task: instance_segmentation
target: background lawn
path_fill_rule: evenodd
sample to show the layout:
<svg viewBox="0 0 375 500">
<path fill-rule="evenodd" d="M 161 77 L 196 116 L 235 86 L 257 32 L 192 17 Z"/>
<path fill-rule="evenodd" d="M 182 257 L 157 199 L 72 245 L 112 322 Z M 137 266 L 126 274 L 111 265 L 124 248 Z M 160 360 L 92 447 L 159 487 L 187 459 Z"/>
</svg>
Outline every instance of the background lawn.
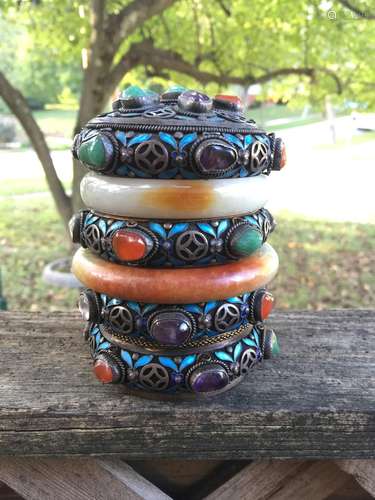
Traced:
<svg viewBox="0 0 375 500">
<path fill-rule="evenodd" d="M 375 285 L 373 271 L 375 263 L 375 225 L 347 223 L 331 223 L 294 218 L 286 213 L 277 217 L 278 227 L 269 240 L 279 253 L 280 259 L 280 269 L 277 277 L 270 287 L 275 295 L 278 308 L 315 309 L 338 307 L 373 307 L 375 296 Z M 0 258 L 4 284 L 4 293 L 8 301 L 9 309 L 20 310 L 71 310 L 75 308 L 78 294 L 77 290 L 57 289 L 42 282 L 41 275 L 44 266 L 53 259 L 67 255 L 69 251 L 69 244 L 62 225 L 56 213 L 50 196 L 48 194 L 0 199 L 0 209 L 2 216 L 0 220 Z"/>
<path fill-rule="evenodd" d="M 33 112 L 35 118 L 47 138 L 47 141 L 50 147 L 55 150 L 62 149 L 69 149 L 71 145 L 72 135 L 76 117 L 77 111 L 76 109 L 65 108 L 60 105 L 50 105 L 46 109 Z M 322 118 L 322 114 L 312 110 L 305 114 L 302 109 L 292 109 L 286 105 L 270 104 L 248 110 L 247 116 L 255 120 L 259 125 L 267 127 L 272 127 L 272 130 L 278 130 L 320 121 Z M 29 147 L 28 141 L 18 121 L 16 127 L 19 140 L 23 149 Z"/>
</svg>

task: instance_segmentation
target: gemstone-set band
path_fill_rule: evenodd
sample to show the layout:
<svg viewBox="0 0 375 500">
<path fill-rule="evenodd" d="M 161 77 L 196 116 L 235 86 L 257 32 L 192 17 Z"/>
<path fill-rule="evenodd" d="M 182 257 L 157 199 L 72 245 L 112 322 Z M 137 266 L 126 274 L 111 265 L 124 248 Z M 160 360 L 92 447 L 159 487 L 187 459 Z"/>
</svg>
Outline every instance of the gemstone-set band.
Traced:
<svg viewBox="0 0 375 500">
<path fill-rule="evenodd" d="M 122 383 L 131 393 L 187 398 L 218 394 L 234 386 L 258 363 L 279 353 L 276 335 L 265 323 L 273 307 L 274 298 L 266 288 L 278 271 L 278 253 L 265 241 L 276 226 L 272 216 L 264 207 L 272 191 L 270 173 L 284 168 L 286 157 L 284 143 L 273 134 L 266 133 L 245 117 L 238 98 L 222 95 L 211 98 L 199 92 L 173 87 L 159 96 L 151 91 L 132 86 L 125 90 L 113 104 L 113 111 L 92 119 L 74 139 L 73 155 L 91 170 L 82 180 L 81 193 L 86 209 L 73 216 L 70 225 L 72 241 L 81 245 L 72 262 L 72 271 L 85 288 L 80 294 L 79 309 L 86 324 L 84 335 L 90 346 L 94 373 L 101 383 Z"/>
<path fill-rule="evenodd" d="M 90 288 L 81 292 L 79 303 L 79 308 L 84 319 L 89 323 L 97 323 L 103 326 L 115 338 L 131 343 L 135 341 L 145 342 L 168 346 L 185 346 L 192 342 L 209 338 L 213 341 L 227 332 L 233 331 L 250 323 L 254 324 L 265 321 L 272 310 L 274 300 L 272 295 L 265 289 L 258 289 L 253 292 L 231 297 L 223 300 L 184 304 L 169 304 L 145 303 L 113 298 L 105 294 L 99 294 Z"/>
<path fill-rule="evenodd" d="M 82 211 L 72 218 L 70 230 L 73 243 L 78 243 L 104 259 L 121 264 L 152 267 L 197 267 L 233 261 L 250 255 L 261 247 L 275 227 L 275 222 L 269 211 L 263 208 L 253 214 L 228 219 L 209 219 L 178 221 L 126 219 L 112 218 L 90 211 Z"/>
<path fill-rule="evenodd" d="M 250 329 L 242 339 L 230 342 L 224 347 L 218 347 L 212 346 L 208 351 L 185 354 L 181 353 L 168 355 L 157 350 L 147 354 L 140 353 L 135 349 L 123 349 L 109 342 L 104 336 L 96 324 L 91 325 L 87 333 L 87 337 L 91 347 L 91 352 L 94 359 L 94 374 L 105 383 L 124 383 L 130 389 L 167 394 L 171 396 L 180 395 L 184 397 L 205 395 L 212 393 L 219 393 L 233 386 L 238 382 L 259 362 L 270 357 L 271 353 L 277 354 L 278 348 L 276 336 L 272 330 L 260 323 Z"/>
</svg>

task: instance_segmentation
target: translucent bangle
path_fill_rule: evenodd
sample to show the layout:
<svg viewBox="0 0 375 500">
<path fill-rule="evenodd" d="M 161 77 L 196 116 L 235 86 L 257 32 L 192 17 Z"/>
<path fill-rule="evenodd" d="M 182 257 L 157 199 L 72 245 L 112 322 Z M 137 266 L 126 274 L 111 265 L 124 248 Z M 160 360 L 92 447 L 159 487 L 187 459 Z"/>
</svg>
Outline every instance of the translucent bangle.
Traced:
<svg viewBox="0 0 375 500">
<path fill-rule="evenodd" d="M 266 174 L 248 178 L 232 179 L 198 180 L 151 180 L 118 178 L 89 173 L 83 179 L 81 183 L 81 193 L 83 201 L 90 209 L 107 214 L 118 216 L 148 218 L 177 219 L 223 217 L 229 217 L 254 212 L 263 207 L 268 200 L 271 188 L 270 179 Z"/>
<path fill-rule="evenodd" d="M 274 249 L 267 243 L 249 257 L 232 263 L 201 268 L 169 269 L 154 269 L 123 266 L 109 262 L 97 257 L 87 250 L 79 249 L 72 260 L 72 271 L 83 285 L 96 291 L 121 299 L 163 304 L 203 302 L 213 300 L 219 300 L 249 292 L 266 285 L 273 279 L 278 269 L 278 256 Z"/>
</svg>

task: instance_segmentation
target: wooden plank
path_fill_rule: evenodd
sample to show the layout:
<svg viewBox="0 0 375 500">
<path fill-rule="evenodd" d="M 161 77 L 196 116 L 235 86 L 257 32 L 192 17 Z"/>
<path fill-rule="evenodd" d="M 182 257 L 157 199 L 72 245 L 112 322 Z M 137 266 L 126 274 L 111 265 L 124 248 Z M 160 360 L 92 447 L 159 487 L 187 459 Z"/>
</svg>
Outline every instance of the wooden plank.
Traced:
<svg viewBox="0 0 375 500">
<path fill-rule="evenodd" d="M 375 460 L 368 460 L 364 461 L 358 460 L 355 461 L 351 460 L 342 460 L 335 463 L 344 471 L 349 474 L 353 476 L 360 485 L 374 497 L 375 497 Z"/>
<path fill-rule="evenodd" d="M 246 465 L 246 461 L 195 460 L 161 460 L 152 458 L 148 460 L 128 462 L 137 472 L 146 478 L 165 492 L 174 498 L 186 498 L 191 499 L 195 498 L 194 493 L 199 491 L 199 498 L 204 497 L 204 492 L 208 492 L 216 488 L 231 477 Z"/>
<path fill-rule="evenodd" d="M 353 476 L 348 475 L 348 481 L 346 482 L 340 487 L 332 494 L 324 500 L 372 500 L 374 497 L 363 488 L 359 484 L 354 478 Z"/>
<path fill-rule="evenodd" d="M 124 500 L 170 500 L 170 498 L 124 463 L 117 459 L 104 459 L 99 461 L 94 459 L 30 458 L 19 457 L 15 458 L 0 459 L 0 479 L 27 500 Z"/>
<path fill-rule="evenodd" d="M 0 500 L 24 500 L 20 495 L 5 484 L 4 483 L 0 483 Z"/>
<path fill-rule="evenodd" d="M 337 311 L 275 313 L 269 321 L 278 333 L 283 354 L 279 358 L 266 362 L 235 389 L 223 395 L 205 401 L 171 402 L 146 400 L 125 394 L 122 386 L 102 386 L 91 375 L 91 359 L 81 337 L 82 324 L 77 315 L 62 313 L 0 313 L 0 345 L 2 360 L 0 367 L 0 455 L 117 454 L 133 460 L 151 458 L 209 459 L 294 458 L 375 458 L 375 339 L 374 335 L 375 311 L 341 310 Z"/>
<path fill-rule="evenodd" d="M 130 466 L 118 458 L 100 458 L 95 461 L 102 467 L 109 472 L 123 484 L 127 486 L 127 491 L 134 493 L 140 498 L 147 500 L 167 500 L 171 498 L 164 493 L 152 483 L 139 474 Z"/>
<path fill-rule="evenodd" d="M 348 481 L 348 475 L 344 472 L 332 462 L 324 461 L 320 461 L 311 464 L 308 468 L 302 471 L 287 482 L 276 492 L 268 496 L 262 498 L 269 500 L 323 500 L 333 493 L 344 484 Z"/>
<path fill-rule="evenodd" d="M 287 482 L 306 469 L 310 467 L 310 462 L 306 461 L 281 460 L 277 461 L 270 461 L 266 460 L 261 462 L 253 462 L 247 466 L 229 480 L 207 496 L 204 500 L 229 500 L 233 499 L 250 500 L 263 500 L 267 498 L 282 487 Z"/>
</svg>

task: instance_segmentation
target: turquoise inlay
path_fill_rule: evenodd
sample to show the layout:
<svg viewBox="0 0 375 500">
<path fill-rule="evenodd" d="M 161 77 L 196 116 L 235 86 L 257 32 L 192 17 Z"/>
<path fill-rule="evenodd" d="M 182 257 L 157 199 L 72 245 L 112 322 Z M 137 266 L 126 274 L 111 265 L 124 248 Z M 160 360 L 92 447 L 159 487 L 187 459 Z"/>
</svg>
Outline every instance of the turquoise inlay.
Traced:
<svg viewBox="0 0 375 500">
<path fill-rule="evenodd" d="M 225 219 L 221 221 L 220 221 L 219 225 L 217 229 L 217 236 L 219 237 L 229 228 L 230 224 L 228 220 L 229 219 Z"/>
<path fill-rule="evenodd" d="M 169 134 L 164 132 L 160 132 L 159 135 L 160 139 L 165 142 L 171 145 L 176 149 L 177 149 L 177 143 L 173 136 Z"/>
<path fill-rule="evenodd" d="M 125 226 L 125 222 L 123 221 L 118 221 L 114 223 L 110 226 L 110 231 L 115 231 L 124 227 Z"/>
<path fill-rule="evenodd" d="M 98 226 L 100 230 L 101 230 L 103 234 L 105 234 L 107 229 L 106 223 L 104 219 L 100 219 L 98 223 Z"/>
<path fill-rule="evenodd" d="M 142 312 L 141 311 L 139 303 L 131 301 L 128 301 L 127 304 L 128 307 L 130 308 L 134 311 L 138 313 Z"/>
<path fill-rule="evenodd" d="M 197 223 L 197 226 L 203 231 L 209 234 L 210 234 L 215 237 L 216 235 L 215 231 L 211 225 L 207 223 Z"/>
<path fill-rule="evenodd" d="M 233 357 L 236 362 L 242 352 L 242 348 L 241 343 L 238 343 L 235 347 Z"/>
<path fill-rule="evenodd" d="M 179 371 L 181 372 L 182 371 L 186 368 L 191 365 L 195 362 L 197 356 L 195 355 L 189 355 L 183 359 L 179 367 Z"/>
<path fill-rule="evenodd" d="M 217 358 L 222 361 L 227 361 L 232 362 L 233 360 L 231 356 L 227 353 L 222 351 L 219 351 L 214 353 Z"/>
<path fill-rule="evenodd" d="M 149 228 L 158 234 L 163 238 L 166 238 L 167 236 L 165 229 L 159 224 L 157 223 L 152 222 L 150 223 L 149 224 Z"/>
<path fill-rule="evenodd" d="M 135 144 L 141 143 L 141 142 L 149 140 L 152 137 L 151 134 L 141 134 L 134 137 L 129 141 L 128 146 L 131 146 Z"/>
<path fill-rule="evenodd" d="M 238 146 L 242 149 L 243 149 L 243 145 L 241 141 L 235 136 L 231 134 L 226 134 L 228 133 L 224 134 L 224 138 L 230 142 L 237 145 Z"/>
<path fill-rule="evenodd" d="M 159 362 L 163 365 L 172 369 L 176 371 L 178 371 L 178 368 L 176 364 L 171 358 L 160 356 L 159 358 Z"/>
<path fill-rule="evenodd" d="M 184 223 L 176 223 L 178 224 L 174 224 L 168 234 L 168 238 L 169 238 L 184 231 L 188 229 L 189 225 L 190 224 Z"/>
<path fill-rule="evenodd" d="M 149 313 L 156 309 L 157 307 L 157 305 L 155 304 L 146 304 L 143 309 L 142 313 L 145 314 Z"/>
<path fill-rule="evenodd" d="M 127 140 L 125 132 L 121 131 L 116 131 L 115 136 L 116 134 L 116 137 L 122 144 L 126 146 L 127 142 Z"/>
<path fill-rule="evenodd" d="M 244 142 L 244 146 L 246 147 L 252 143 L 253 141 L 253 137 L 252 135 L 248 135 L 246 136 L 245 137 Z"/>
<path fill-rule="evenodd" d="M 217 306 L 219 302 L 215 301 L 209 301 L 211 302 L 207 302 L 205 306 L 204 311 L 206 314 Z"/>
<path fill-rule="evenodd" d="M 187 146 L 185 145 L 187 145 L 196 140 L 197 136 L 197 133 L 193 133 L 185 135 L 180 141 L 179 144 L 179 149 L 182 150 Z"/>
<path fill-rule="evenodd" d="M 189 312 L 196 313 L 200 314 L 201 312 L 202 314 L 202 309 L 196 304 L 188 304 L 187 306 L 186 304 L 184 308 Z"/>
<path fill-rule="evenodd" d="M 243 342 L 248 345 L 250 346 L 257 347 L 258 347 L 256 343 L 253 340 L 246 338 L 242 340 L 244 341 Z"/>
<path fill-rule="evenodd" d="M 128 351 L 122 350 L 121 351 L 121 357 L 124 362 L 130 367 L 133 367 L 133 362 L 131 356 Z"/>
<path fill-rule="evenodd" d="M 135 368 L 139 368 L 145 365 L 150 362 L 153 358 L 153 356 L 151 355 L 146 355 L 141 357 L 135 362 L 134 367 Z"/>
<path fill-rule="evenodd" d="M 226 298 L 226 302 L 235 303 L 240 303 L 243 301 L 238 297 L 232 297 L 227 299 Z"/>
</svg>

